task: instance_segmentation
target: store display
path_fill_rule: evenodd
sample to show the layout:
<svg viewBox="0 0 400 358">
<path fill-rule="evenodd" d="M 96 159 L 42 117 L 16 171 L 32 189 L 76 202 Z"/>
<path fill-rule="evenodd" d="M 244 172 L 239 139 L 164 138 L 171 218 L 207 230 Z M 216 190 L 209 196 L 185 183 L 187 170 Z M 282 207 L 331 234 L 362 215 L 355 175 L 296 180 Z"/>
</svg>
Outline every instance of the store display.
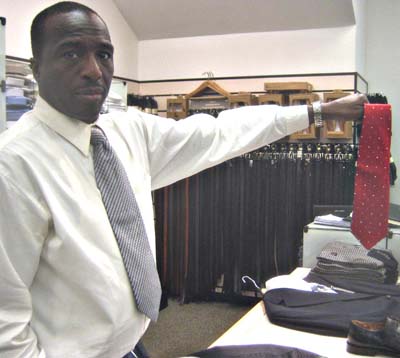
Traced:
<svg viewBox="0 0 400 358">
<path fill-rule="evenodd" d="M 7 117 L 8 126 L 15 122 L 26 112 L 33 108 L 31 99 L 22 95 L 9 95 L 10 92 L 8 92 L 6 97 L 7 113 Z M 20 90 L 20 88 L 17 89 Z"/>
<path fill-rule="evenodd" d="M 35 102 L 36 94 L 36 82 L 33 78 L 29 64 L 21 61 L 11 60 L 6 60 L 6 111 L 7 129 L 11 126 L 26 112 L 32 109 Z"/>
<path fill-rule="evenodd" d="M 214 81 L 210 80 L 205 81 L 193 91 L 185 96 L 185 97 L 188 102 L 188 114 L 207 113 L 215 117 L 222 111 L 230 108 L 230 104 L 229 99 L 231 96 L 231 94 L 220 86 Z"/>
<path fill-rule="evenodd" d="M 351 321 L 356 319 L 363 321 L 380 321 L 389 316 L 399 317 L 400 311 L 400 287 L 396 285 L 366 281 L 350 280 L 334 276 L 320 275 L 311 272 L 303 279 L 308 282 L 314 283 L 332 288 L 336 293 L 320 291 L 309 292 L 290 288 L 280 288 L 268 291 L 264 296 L 263 300 L 269 320 L 274 324 L 292 329 L 325 335 L 340 337 L 347 337 Z"/>
<path fill-rule="evenodd" d="M 318 95 L 313 93 L 294 93 L 289 95 L 289 105 L 310 105 L 315 102 L 319 100 Z M 291 140 L 308 139 L 316 139 L 317 137 L 316 128 L 316 124 L 311 124 L 310 126 L 302 131 L 294 133 L 290 137 Z"/>
<path fill-rule="evenodd" d="M 4 90 L 5 90 L 5 52 L 5 38 L 6 20 L 4 17 L 0 17 L 0 133 L 6 129 L 6 106 Z"/>
<path fill-rule="evenodd" d="M 289 272 L 299 265 L 303 239 L 302 234 L 303 227 L 313 219 L 313 204 L 352 204 L 353 194 L 355 148 L 348 144 L 339 145 L 307 143 L 275 143 L 269 146 L 210 168 L 185 180 L 154 192 L 156 216 L 157 257 L 163 284 L 171 296 L 178 296 L 183 303 L 198 299 L 211 299 L 219 296 L 232 301 L 255 300 L 255 295 L 244 297 L 241 277 L 247 274 L 260 283 L 275 275 Z"/>
<path fill-rule="evenodd" d="M 108 95 L 105 100 L 103 104 L 101 113 L 107 113 L 115 111 L 127 111 L 127 87 L 126 82 L 118 79 L 113 79 L 111 83 L 110 89 Z"/>
<path fill-rule="evenodd" d="M 281 107 L 284 103 L 284 95 L 282 94 L 277 94 L 269 93 L 271 94 L 266 94 L 260 95 L 257 97 L 258 103 L 259 105 L 268 104 L 280 105 Z"/>
<path fill-rule="evenodd" d="M 322 136 L 323 138 L 334 139 L 352 139 L 352 129 L 353 123 L 349 121 L 346 122 L 334 120 L 324 121 Z M 332 92 L 325 92 L 323 95 L 323 101 L 328 102 L 350 95 L 350 93 L 339 90 L 336 90 Z"/>
<path fill-rule="evenodd" d="M 370 250 L 371 252 L 360 245 L 336 241 L 332 241 L 327 244 L 317 256 L 317 262 L 312 272 L 319 274 L 346 278 L 350 280 L 361 280 L 384 283 L 396 283 L 398 275 L 397 267 L 398 263 L 389 250 L 379 249 Z"/>
<path fill-rule="evenodd" d="M 158 104 L 154 97 L 155 96 L 144 96 L 136 95 L 132 93 L 131 93 L 127 95 L 127 105 L 134 108 L 149 114 L 157 115 L 158 113 Z"/>
<path fill-rule="evenodd" d="M 184 96 L 180 96 L 177 98 L 171 98 L 167 99 L 167 116 L 168 118 L 172 118 L 177 120 L 186 118 L 188 115 L 188 107 L 187 100 Z"/>
<path fill-rule="evenodd" d="M 237 94 L 233 94 L 228 97 L 229 104 L 229 108 L 238 108 L 244 106 L 259 104 L 258 103 L 257 99 L 253 94 L 244 92 L 241 92 Z"/>
<path fill-rule="evenodd" d="M 273 93 L 308 93 L 312 91 L 313 87 L 311 83 L 305 82 L 297 82 L 290 81 L 286 82 L 266 82 L 264 85 L 264 89 L 266 92 Z"/>
<path fill-rule="evenodd" d="M 265 82 L 264 87 L 265 93 L 257 96 L 250 92 L 245 92 L 231 93 L 227 91 L 218 84 L 216 80 L 206 80 L 200 84 L 197 88 L 188 94 L 180 95 L 175 98 L 167 98 L 166 113 L 166 117 L 178 120 L 186 118 L 187 116 L 199 113 L 206 113 L 216 117 L 222 111 L 226 109 L 240 107 L 246 105 L 261 105 L 270 104 L 284 106 L 310 104 L 320 100 L 320 94 L 314 90 L 312 83 L 308 82 L 295 82 L 291 81 L 283 82 Z M 337 141 L 341 143 L 347 143 L 354 142 L 353 135 L 353 124 L 349 121 L 344 122 L 338 121 L 322 121 L 321 129 L 317 130 L 314 124 L 302 131 L 281 139 L 277 142 L 296 142 L 307 140 L 329 142 L 333 143 Z M 330 92 L 323 92 L 323 101 L 327 102 L 351 94 L 340 90 L 334 90 Z"/>
</svg>

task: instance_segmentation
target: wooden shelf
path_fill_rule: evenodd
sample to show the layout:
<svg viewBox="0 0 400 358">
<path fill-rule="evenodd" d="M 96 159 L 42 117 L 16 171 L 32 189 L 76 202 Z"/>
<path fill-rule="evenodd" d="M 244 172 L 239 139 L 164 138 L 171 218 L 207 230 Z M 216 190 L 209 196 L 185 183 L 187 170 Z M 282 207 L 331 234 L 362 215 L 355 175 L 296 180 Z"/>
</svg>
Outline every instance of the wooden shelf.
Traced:
<svg viewBox="0 0 400 358">
<path fill-rule="evenodd" d="M 341 121 L 329 120 L 331 121 L 325 121 L 322 130 L 322 137 L 329 139 L 352 139 L 352 127 L 353 123 L 350 121 L 345 122 Z M 351 94 L 340 90 L 336 90 L 332 92 L 323 93 L 324 102 L 329 102 L 333 100 L 338 99 Z"/>
</svg>

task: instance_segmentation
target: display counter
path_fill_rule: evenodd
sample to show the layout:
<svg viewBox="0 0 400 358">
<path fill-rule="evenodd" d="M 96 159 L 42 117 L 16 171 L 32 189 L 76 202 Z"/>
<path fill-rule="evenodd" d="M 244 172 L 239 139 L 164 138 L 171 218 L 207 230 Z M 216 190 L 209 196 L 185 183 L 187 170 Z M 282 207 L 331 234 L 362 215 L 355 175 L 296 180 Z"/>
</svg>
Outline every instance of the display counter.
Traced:
<svg viewBox="0 0 400 358">
<path fill-rule="evenodd" d="M 322 355 L 322 356 L 330 358 L 362 357 L 363 356 L 347 353 L 346 348 L 346 338 L 326 336 L 299 331 L 278 326 L 270 322 L 266 314 L 263 301 L 261 301 L 256 305 L 245 315 L 227 331 L 213 343 L 210 347 L 218 346 L 237 345 L 260 344 L 270 344 L 286 346 L 298 348 Z M 306 275 L 309 269 L 305 268 L 298 268 L 290 274 L 302 277 Z M 384 357 L 381 354 L 374 357 Z"/>
</svg>

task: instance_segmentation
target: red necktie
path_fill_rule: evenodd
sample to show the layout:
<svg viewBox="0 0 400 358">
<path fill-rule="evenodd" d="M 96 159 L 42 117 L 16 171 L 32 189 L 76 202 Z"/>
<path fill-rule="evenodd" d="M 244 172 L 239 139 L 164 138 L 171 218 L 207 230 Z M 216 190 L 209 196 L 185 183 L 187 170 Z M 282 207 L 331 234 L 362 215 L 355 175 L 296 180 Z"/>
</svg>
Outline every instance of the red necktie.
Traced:
<svg viewBox="0 0 400 358">
<path fill-rule="evenodd" d="M 359 145 L 359 153 L 356 170 L 352 223 L 351 228 L 352 232 L 365 248 L 369 249 L 388 235 L 389 201 L 390 177 L 389 167 L 390 163 L 391 123 L 391 106 L 387 104 L 365 104 L 364 109 L 364 115 Z"/>
</svg>

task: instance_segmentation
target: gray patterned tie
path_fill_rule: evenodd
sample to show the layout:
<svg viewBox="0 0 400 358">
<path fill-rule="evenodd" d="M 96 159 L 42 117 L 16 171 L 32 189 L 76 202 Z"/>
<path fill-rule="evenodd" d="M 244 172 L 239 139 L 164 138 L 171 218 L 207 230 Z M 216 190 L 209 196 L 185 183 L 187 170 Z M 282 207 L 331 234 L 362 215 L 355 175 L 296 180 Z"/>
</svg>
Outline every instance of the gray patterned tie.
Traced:
<svg viewBox="0 0 400 358">
<path fill-rule="evenodd" d="M 161 289 L 159 278 L 140 212 L 126 173 L 120 161 L 114 152 L 105 135 L 99 127 L 93 126 L 91 136 L 91 143 L 93 147 L 93 159 L 96 183 L 101 193 L 102 199 L 108 215 L 110 223 L 117 241 L 131 285 L 138 309 L 153 321 L 157 320 L 160 305 Z"/>
</svg>

